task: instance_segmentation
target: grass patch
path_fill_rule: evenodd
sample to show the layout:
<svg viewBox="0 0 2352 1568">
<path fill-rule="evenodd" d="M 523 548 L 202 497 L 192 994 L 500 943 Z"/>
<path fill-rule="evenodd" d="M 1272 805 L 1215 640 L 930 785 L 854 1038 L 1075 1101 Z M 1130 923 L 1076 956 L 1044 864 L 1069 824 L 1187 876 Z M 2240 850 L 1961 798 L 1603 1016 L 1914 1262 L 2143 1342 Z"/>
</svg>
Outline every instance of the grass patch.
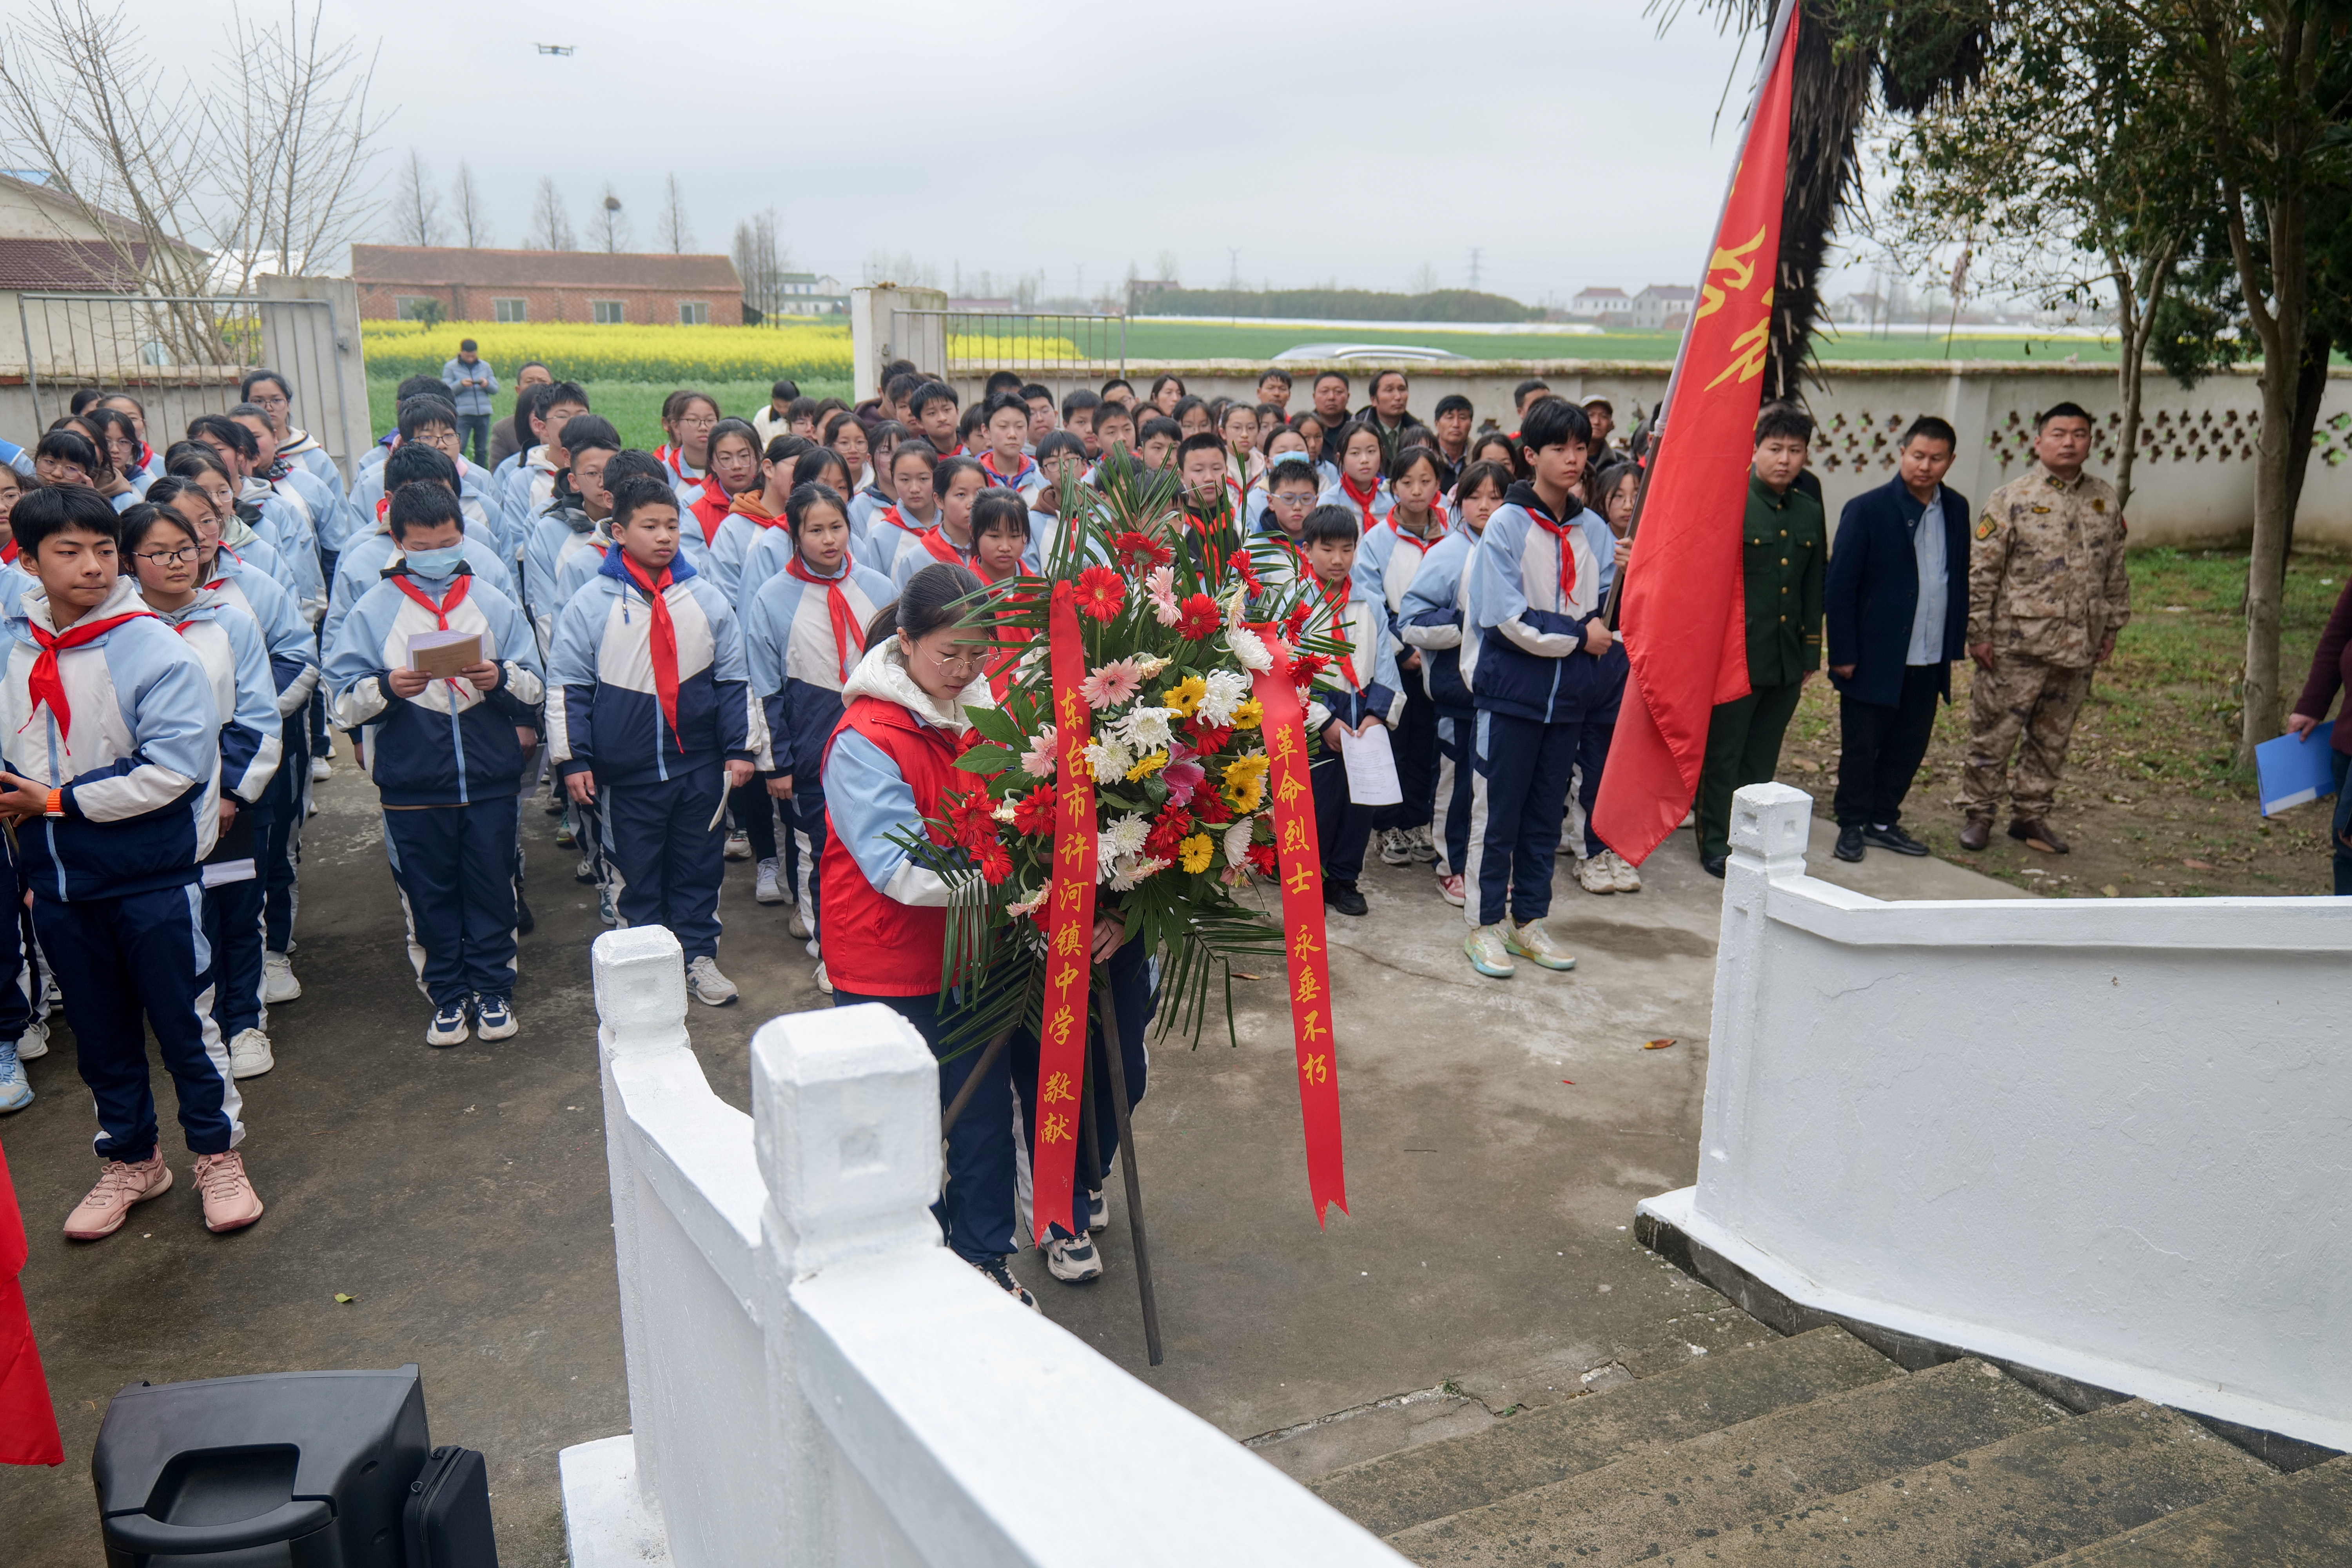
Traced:
<svg viewBox="0 0 2352 1568">
<path fill-rule="evenodd" d="M 2036 891 L 2070 896 L 2254 894 L 2317 894 L 2331 891 L 2329 826 L 2333 800 L 2315 802 L 2267 821 L 2259 816 L 2252 778 L 2231 765 L 2241 711 L 2245 554 L 2161 548 L 2128 555 L 2135 617 L 2119 637 L 2116 657 L 2099 670 L 2074 733 L 2052 824 L 2074 847 L 2067 858 L 2040 856 L 1995 831 L 1992 848 L 1974 856 L 1958 848 L 1959 784 L 1971 664 L 1955 666 L 1953 706 L 1941 710 L 1927 759 L 1906 805 L 1906 825 L 1947 858 Z M 2281 677 L 2289 701 L 2300 689 L 2322 628 L 2352 568 L 2352 555 L 2302 547 L 2290 565 L 2284 592 Z M 1782 752 L 1781 780 L 1814 795 L 1818 814 L 1829 816 L 1839 752 L 1836 695 L 1819 679 L 1807 687 Z"/>
<path fill-rule="evenodd" d="M 650 451 L 664 442 L 659 418 L 661 404 L 674 387 L 668 384 L 593 381 L 583 383 L 594 411 L 613 421 L 625 444 Z M 771 381 L 719 383 L 690 383 L 715 398 L 723 413 L 748 418 L 768 405 Z M 395 418 L 394 395 L 399 377 L 370 376 L 370 426 L 378 435 L 393 428 Z M 849 384 L 845 378 L 835 383 L 802 381 L 803 394 L 820 398 L 830 396 L 847 398 Z M 513 396 L 504 391 L 494 399 L 495 417 L 503 418 L 512 413 Z"/>
</svg>

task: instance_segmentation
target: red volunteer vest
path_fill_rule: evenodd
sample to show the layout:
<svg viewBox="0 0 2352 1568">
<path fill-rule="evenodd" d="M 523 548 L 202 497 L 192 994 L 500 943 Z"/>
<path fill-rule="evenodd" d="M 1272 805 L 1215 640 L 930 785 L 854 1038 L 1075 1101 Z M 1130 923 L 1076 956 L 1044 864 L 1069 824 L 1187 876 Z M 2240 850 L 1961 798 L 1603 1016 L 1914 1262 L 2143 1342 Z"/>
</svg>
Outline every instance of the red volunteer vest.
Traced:
<svg viewBox="0 0 2352 1568">
<path fill-rule="evenodd" d="M 835 826 L 827 811 L 827 841 L 819 869 L 827 976 L 837 990 L 868 996 L 927 995 L 939 990 L 947 911 L 942 908 L 919 908 L 900 903 L 873 888 Z M 853 729 L 893 760 L 913 794 L 919 811 L 928 817 L 940 811 L 940 797 L 955 781 L 956 740 L 945 731 L 922 723 L 899 704 L 866 695 L 850 702 L 826 745 L 825 759 L 844 731 Z"/>
</svg>

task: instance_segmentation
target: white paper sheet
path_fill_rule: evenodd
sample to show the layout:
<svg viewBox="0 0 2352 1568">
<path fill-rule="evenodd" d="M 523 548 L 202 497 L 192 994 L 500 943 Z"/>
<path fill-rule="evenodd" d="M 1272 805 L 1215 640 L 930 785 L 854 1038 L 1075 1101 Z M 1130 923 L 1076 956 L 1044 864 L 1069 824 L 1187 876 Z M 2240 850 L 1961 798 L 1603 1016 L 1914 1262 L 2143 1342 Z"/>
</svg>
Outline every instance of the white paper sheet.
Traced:
<svg viewBox="0 0 2352 1568">
<path fill-rule="evenodd" d="M 1402 791 L 1387 726 L 1375 724 L 1358 734 L 1340 729 L 1336 731 L 1348 779 L 1350 805 L 1373 806 L 1402 803 Z"/>
</svg>

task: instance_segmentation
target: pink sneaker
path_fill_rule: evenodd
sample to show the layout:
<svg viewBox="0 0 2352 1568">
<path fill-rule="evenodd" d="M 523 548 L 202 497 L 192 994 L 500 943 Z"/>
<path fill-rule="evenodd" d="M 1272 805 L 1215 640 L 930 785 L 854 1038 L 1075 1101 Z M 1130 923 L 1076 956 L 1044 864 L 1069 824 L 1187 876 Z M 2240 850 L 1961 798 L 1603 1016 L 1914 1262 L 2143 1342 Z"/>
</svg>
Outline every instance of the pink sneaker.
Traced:
<svg viewBox="0 0 2352 1568">
<path fill-rule="evenodd" d="M 202 1194 L 205 1222 L 208 1230 L 218 1233 L 240 1229 L 257 1222 L 265 1210 L 243 1165 L 241 1153 L 231 1151 L 197 1157 L 192 1173 Z"/>
<path fill-rule="evenodd" d="M 111 1160 L 103 1168 L 100 1180 L 68 1216 L 63 1230 L 68 1239 L 92 1241 L 110 1236 L 122 1226 L 132 1205 L 169 1191 L 173 1178 L 159 1150 L 147 1161 L 136 1163 Z"/>
<path fill-rule="evenodd" d="M 1440 875 L 1436 879 L 1441 896 L 1446 902 L 1455 907 L 1463 907 L 1465 900 L 1465 884 L 1463 875 Z"/>
</svg>

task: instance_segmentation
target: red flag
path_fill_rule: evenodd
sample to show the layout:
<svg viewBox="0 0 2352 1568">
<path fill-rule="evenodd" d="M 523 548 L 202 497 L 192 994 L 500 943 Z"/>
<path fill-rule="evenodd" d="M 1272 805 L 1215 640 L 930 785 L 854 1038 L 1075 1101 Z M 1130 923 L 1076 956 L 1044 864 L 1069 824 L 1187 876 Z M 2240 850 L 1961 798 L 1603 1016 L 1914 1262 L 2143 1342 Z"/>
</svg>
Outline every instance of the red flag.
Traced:
<svg viewBox="0 0 2352 1568">
<path fill-rule="evenodd" d="M 54 1466 L 63 1462 L 61 1440 L 17 1276 L 27 1258 L 26 1242 L 5 1157 L 0 1153 L 0 1465 Z"/>
<path fill-rule="evenodd" d="M 1321 1226 L 1327 1223 L 1329 1205 L 1348 1213 L 1319 851 L 1305 745 L 1304 712 L 1297 688 L 1285 669 L 1291 652 L 1267 626 L 1260 630 L 1276 657 L 1276 668 L 1255 673 L 1253 689 L 1262 707 L 1261 729 L 1265 743 L 1283 904 L 1286 960 L 1311 1205 Z"/>
<path fill-rule="evenodd" d="M 1702 297 L 1681 345 L 1621 599 L 1620 625 L 1630 664 L 1631 692 L 1622 710 L 1593 813 L 1593 829 L 1620 855 L 1639 863 L 1682 821 L 1696 792 L 1713 706 L 1748 694 L 1740 535 L 1769 324 L 1786 177 L 1797 6 L 1784 5 L 1702 286 Z"/>
<path fill-rule="evenodd" d="M 1083 756 L 1091 738 L 1088 710 L 1080 689 L 1086 676 L 1085 644 L 1075 609 L 1075 589 L 1067 581 L 1054 584 L 1049 608 L 1052 680 L 1056 722 L 1059 790 L 1054 870 L 1046 923 L 1048 948 L 1046 985 L 1042 1010 L 1032 1197 L 1034 1237 L 1042 1247 L 1056 1223 L 1069 1235 L 1083 1235 L 1074 1216 L 1073 1174 L 1079 1130 L 1078 1087 L 1084 1083 L 1097 857 L 1095 781 Z"/>
</svg>

